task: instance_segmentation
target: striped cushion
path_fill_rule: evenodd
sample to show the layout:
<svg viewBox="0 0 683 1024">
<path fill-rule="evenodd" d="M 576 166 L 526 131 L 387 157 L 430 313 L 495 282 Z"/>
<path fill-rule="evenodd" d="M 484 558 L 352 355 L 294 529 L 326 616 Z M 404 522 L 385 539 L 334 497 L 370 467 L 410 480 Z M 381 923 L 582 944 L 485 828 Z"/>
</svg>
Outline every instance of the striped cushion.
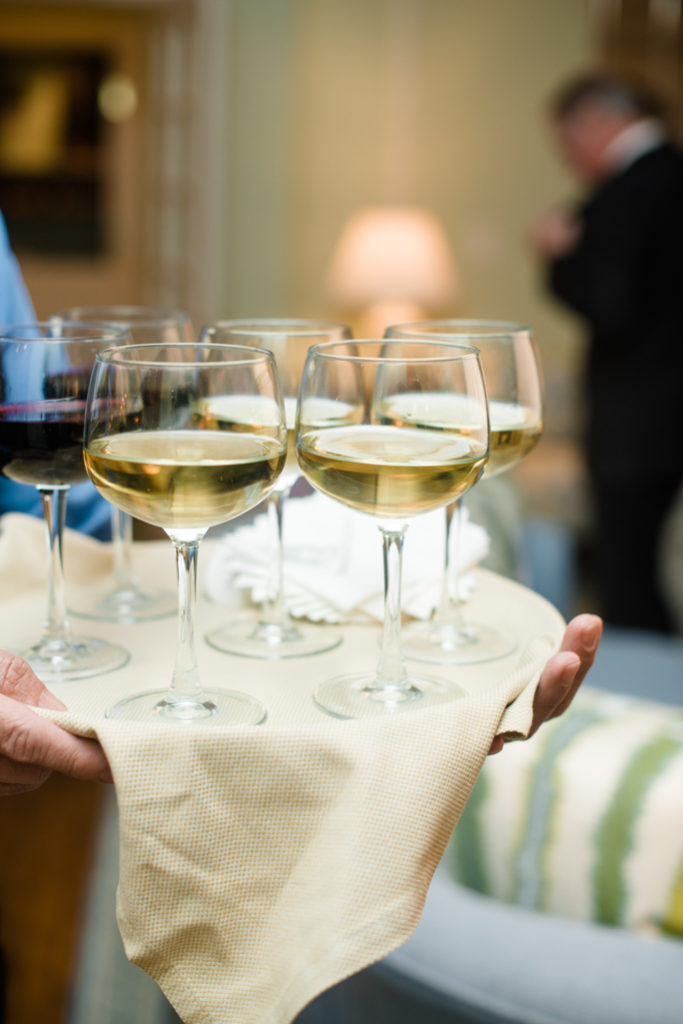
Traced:
<svg viewBox="0 0 683 1024">
<path fill-rule="evenodd" d="M 453 836 L 447 857 L 459 882 L 500 899 L 560 915 L 636 929 L 665 931 L 683 936 L 683 710 L 585 689 L 565 714 L 545 725 L 530 741 L 507 745 L 503 754 L 488 759 Z"/>
</svg>

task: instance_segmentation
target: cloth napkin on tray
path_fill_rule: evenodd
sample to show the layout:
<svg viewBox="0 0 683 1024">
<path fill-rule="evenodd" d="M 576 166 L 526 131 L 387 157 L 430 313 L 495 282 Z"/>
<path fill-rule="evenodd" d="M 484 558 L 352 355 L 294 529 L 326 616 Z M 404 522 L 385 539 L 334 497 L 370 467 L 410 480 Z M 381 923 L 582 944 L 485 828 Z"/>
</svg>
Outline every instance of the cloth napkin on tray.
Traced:
<svg viewBox="0 0 683 1024">
<path fill-rule="evenodd" d="M 335 623 L 370 617 L 381 621 L 383 616 L 381 538 L 375 520 L 317 493 L 284 502 L 284 602 L 291 616 Z M 255 604 L 272 597 L 275 578 L 275 525 L 270 515 L 258 514 L 247 524 L 230 528 L 212 548 L 203 573 L 205 592 L 211 600 L 229 605 L 236 591 L 247 593 Z M 404 612 L 416 618 L 427 619 L 438 602 L 441 591 L 445 541 L 445 512 L 442 508 L 415 518 L 408 527 L 404 548 L 402 580 L 402 605 Z M 450 536 L 451 567 L 457 570 L 457 589 L 460 597 L 470 595 L 474 583 L 471 569 L 485 558 L 489 550 L 489 537 L 483 527 L 470 521 L 467 509 L 463 507 L 460 531 L 456 541 L 455 521 Z M 455 581 L 451 578 L 451 590 L 455 591 Z"/>
<path fill-rule="evenodd" d="M 339 649 L 313 658 L 276 663 L 232 658 L 199 643 L 200 665 L 205 684 L 245 689 L 264 701 L 270 711 L 265 724 L 253 727 L 146 726 L 103 718 L 105 707 L 131 692 L 166 685 L 172 666 L 176 625 L 169 619 L 129 627 L 100 623 L 78 630 L 103 635 L 130 647 L 131 663 L 116 673 L 52 687 L 69 708 L 66 712 L 41 712 L 75 733 L 99 738 L 112 765 L 120 816 L 120 868 L 117 913 L 127 955 L 157 981 L 186 1024 L 288 1024 L 316 994 L 403 944 L 417 925 L 430 880 L 496 733 L 522 736 L 529 730 L 537 675 L 561 636 L 563 621 L 551 606 L 519 585 L 478 569 L 473 611 L 503 620 L 519 636 L 520 649 L 512 658 L 456 671 L 464 696 L 446 704 L 366 721 L 337 721 L 316 710 L 309 695 L 319 678 L 373 664 L 377 654 L 377 627 L 350 626 Z M 34 639 L 44 613 L 45 583 L 39 567 L 44 525 L 28 516 L 4 516 L 0 536 L 0 646 L 15 650 Z M 111 566 L 108 547 L 70 532 L 65 541 L 67 574 L 83 591 Z M 136 545 L 136 566 L 157 580 L 172 579 L 170 544 L 150 542 Z M 224 608 L 204 603 L 197 620 L 212 629 L 227 614 Z"/>
</svg>

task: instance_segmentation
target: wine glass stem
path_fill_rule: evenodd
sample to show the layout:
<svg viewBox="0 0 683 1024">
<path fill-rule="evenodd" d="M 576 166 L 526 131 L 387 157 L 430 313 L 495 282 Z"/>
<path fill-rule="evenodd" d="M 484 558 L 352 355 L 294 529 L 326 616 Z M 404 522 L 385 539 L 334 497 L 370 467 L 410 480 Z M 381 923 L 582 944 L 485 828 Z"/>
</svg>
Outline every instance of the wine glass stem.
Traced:
<svg viewBox="0 0 683 1024">
<path fill-rule="evenodd" d="M 176 660 L 169 695 L 170 700 L 199 697 L 201 690 L 195 647 L 195 621 L 197 562 L 199 540 L 190 542 L 174 541 L 176 556 L 178 591 L 178 630 Z"/>
<path fill-rule="evenodd" d="M 283 526 L 284 504 L 289 488 L 287 490 L 275 489 L 268 497 L 268 512 L 273 516 L 275 524 L 275 532 L 274 597 L 270 600 L 266 600 L 262 603 L 260 613 L 260 624 L 280 627 L 283 631 L 291 627 L 291 621 L 285 607 L 284 596 L 284 555 Z"/>
<path fill-rule="evenodd" d="M 461 499 L 446 506 L 444 569 L 443 573 L 440 598 L 434 617 L 435 624 L 438 628 L 451 627 L 461 633 L 465 631 L 466 627 L 461 605 L 458 596 L 458 567 L 462 528 L 463 513 Z M 453 536 L 452 546 L 454 551 L 453 568 L 451 572 L 451 536 Z M 451 587 L 451 574 L 453 578 Z"/>
<path fill-rule="evenodd" d="M 409 686 L 405 661 L 402 653 L 400 639 L 402 557 L 406 526 L 396 530 L 380 527 L 383 543 L 384 589 L 384 623 L 381 648 L 374 686 L 379 689 L 405 689 Z"/>
<path fill-rule="evenodd" d="M 111 517 L 114 583 L 116 591 L 134 589 L 135 581 L 132 564 L 132 530 L 133 526 L 131 516 L 112 506 Z"/>
<path fill-rule="evenodd" d="M 70 629 L 67 617 L 63 565 L 63 538 L 68 488 L 39 488 L 47 531 L 48 565 L 48 603 L 47 616 L 44 624 L 43 641 L 69 643 Z"/>
</svg>

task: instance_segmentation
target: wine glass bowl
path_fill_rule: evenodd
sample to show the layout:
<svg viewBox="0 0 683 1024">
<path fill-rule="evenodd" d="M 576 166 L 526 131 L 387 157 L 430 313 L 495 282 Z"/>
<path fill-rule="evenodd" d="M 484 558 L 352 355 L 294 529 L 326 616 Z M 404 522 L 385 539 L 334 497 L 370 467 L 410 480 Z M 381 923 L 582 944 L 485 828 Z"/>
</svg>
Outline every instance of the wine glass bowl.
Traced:
<svg viewBox="0 0 683 1024">
<path fill-rule="evenodd" d="M 236 620 L 210 632 L 205 638 L 211 646 L 228 653 L 255 658 L 277 659 L 309 656 L 331 650 L 341 643 L 341 633 L 320 624 L 304 624 L 293 620 L 286 609 L 283 528 L 285 502 L 300 473 L 296 451 L 296 422 L 298 393 L 302 374 L 309 348 L 316 344 L 349 338 L 352 332 L 344 325 L 311 319 L 260 318 L 254 319 L 221 320 L 205 327 L 200 335 L 203 340 L 263 347 L 273 353 L 286 413 L 288 443 L 286 464 L 267 501 L 266 511 L 274 521 L 275 552 L 270 583 L 271 596 L 261 604 L 257 619 Z M 243 413 L 231 398 L 220 407 L 211 399 L 211 410 L 217 421 L 238 422 Z"/>
<path fill-rule="evenodd" d="M 129 305 L 75 306 L 66 308 L 53 314 L 50 319 L 77 322 L 82 321 L 126 329 L 133 343 L 142 344 L 185 342 L 190 343 L 194 341 L 194 332 L 190 316 L 186 311 L 160 307 Z"/>
<path fill-rule="evenodd" d="M 385 611 L 381 653 L 377 670 L 325 681 L 316 691 L 315 702 L 324 710 L 339 717 L 367 717 L 453 699 L 462 693 L 456 683 L 407 672 L 400 641 L 400 590 L 401 556 L 406 528 L 413 517 L 453 502 L 475 484 L 485 467 L 488 451 L 488 412 L 482 373 L 476 350 L 462 345 L 423 341 L 367 340 L 319 345 L 310 349 L 301 385 L 297 439 L 298 458 L 303 474 L 316 489 L 353 509 L 375 517 L 382 537 L 385 579 Z"/>
<path fill-rule="evenodd" d="M 509 321 L 445 319 L 394 325 L 386 329 L 386 337 L 436 339 L 472 345 L 478 349 L 488 397 L 490 429 L 489 454 L 483 477 L 492 478 L 510 470 L 533 449 L 541 436 L 543 424 L 543 387 L 539 359 L 531 329 Z M 440 599 L 431 622 L 414 624 L 405 631 L 405 650 L 409 656 L 418 660 L 444 664 L 469 664 L 503 657 L 515 650 L 516 640 L 495 624 L 468 621 L 464 615 L 452 577 L 457 577 L 457 555 L 461 522 L 461 506 L 459 502 L 446 508 L 445 552 Z M 455 572 L 451 572 L 451 556 L 452 526 L 455 530 Z"/>
<path fill-rule="evenodd" d="M 121 667 L 129 658 L 127 650 L 106 641 L 72 634 L 66 612 L 62 558 L 62 539 L 68 487 L 88 479 L 83 460 L 83 435 L 86 400 L 92 365 L 98 350 L 127 341 L 127 334 L 121 329 L 61 320 L 0 328 L 1 397 L 0 402 L 0 471 L 12 481 L 34 486 L 40 491 L 47 528 L 49 560 L 48 571 L 48 612 L 41 639 L 23 655 L 44 682 L 85 678 Z"/>
<path fill-rule="evenodd" d="M 100 493 L 121 510 L 164 530 L 174 544 L 178 574 L 178 643 L 175 668 L 168 689 L 133 695 L 106 712 L 110 716 L 146 721 L 213 722 L 253 724 L 263 720 L 266 711 L 256 699 L 232 690 L 205 690 L 199 676 L 194 637 L 194 610 L 198 547 L 207 530 L 238 515 L 260 502 L 275 485 L 286 459 L 286 431 L 284 411 L 271 354 L 261 349 L 203 343 L 135 345 L 109 349 L 97 358 L 88 398 L 84 450 L 87 472 Z M 252 412 L 250 422 L 218 423 L 204 412 L 209 402 L 226 403 L 233 397 Z"/>
<path fill-rule="evenodd" d="M 112 505 L 111 526 L 114 582 L 105 591 L 91 596 L 87 604 L 71 610 L 78 617 L 126 623 L 152 620 L 175 614 L 177 601 L 173 592 L 151 586 L 140 581 L 134 570 L 133 518 Z M 129 305 L 109 305 L 105 306 L 74 306 L 54 314 L 52 319 L 97 322 L 127 330 L 130 342 L 138 344 L 194 342 L 194 332 L 189 315 L 181 310 Z"/>
</svg>

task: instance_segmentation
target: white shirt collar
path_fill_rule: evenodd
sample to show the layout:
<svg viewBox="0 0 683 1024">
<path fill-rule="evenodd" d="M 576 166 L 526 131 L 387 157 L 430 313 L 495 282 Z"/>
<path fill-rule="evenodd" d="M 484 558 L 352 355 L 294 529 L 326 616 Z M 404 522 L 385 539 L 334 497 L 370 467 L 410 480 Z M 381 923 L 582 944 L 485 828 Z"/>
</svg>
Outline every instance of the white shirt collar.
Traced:
<svg viewBox="0 0 683 1024">
<path fill-rule="evenodd" d="M 644 154 L 658 147 L 666 137 L 664 127 L 661 122 L 653 118 L 644 118 L 629 125 L 619 132 L 607 147 L 604 155 L 609 166 L 614 172 L 623 170 Z"/>
</svg>

